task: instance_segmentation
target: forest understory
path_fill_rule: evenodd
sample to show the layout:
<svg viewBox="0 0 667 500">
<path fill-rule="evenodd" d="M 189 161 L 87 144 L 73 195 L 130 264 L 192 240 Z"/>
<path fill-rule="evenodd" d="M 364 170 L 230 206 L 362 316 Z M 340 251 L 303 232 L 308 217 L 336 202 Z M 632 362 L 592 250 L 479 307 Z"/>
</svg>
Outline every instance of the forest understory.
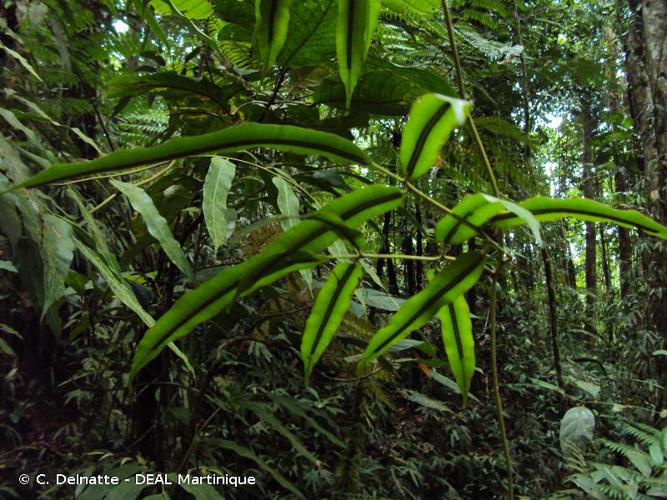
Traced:
<svg viewBox="0 0 667 500">
<path fill-rule="evenodd" d="M 436 499 L 547 498 L 641 499 L 667 498 L 667 0 L 0 0 L 0 498 L 152 499 L 291 498 Z"/>
</svg>

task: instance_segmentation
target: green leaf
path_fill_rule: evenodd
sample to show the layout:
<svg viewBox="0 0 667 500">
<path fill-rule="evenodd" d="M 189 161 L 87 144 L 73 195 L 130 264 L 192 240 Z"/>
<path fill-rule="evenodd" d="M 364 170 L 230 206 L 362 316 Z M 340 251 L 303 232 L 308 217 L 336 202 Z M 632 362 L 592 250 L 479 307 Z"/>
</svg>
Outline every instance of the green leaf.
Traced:
<svg viewBox="0 0 667 500">
<path fill-rule="evenodd" d="M 307 383 L 314 367 L 332 340 L 349 307 L 352 296 L 363 274 L 363 269 L 358 263 L 350 262 L 340 262 L 331 272 L 326 282 L 319 293 L 306 324 L 301 343 L 301 356 L 304 363 L 305 377 Z"/>
<path fill-rule="evenodd" d="M 418 13 L 425 14 L 431 14 L 436 10 L 440 8 L 440 2 L 437 0 L 382 0 L 383 5 L 391 10 L 400 14 Z"/>
<path fill-rule="evenodd" d="M 231 441 L 222 439 L 215 439 L 210 441 L 213 444 L 232 451 L 238 455 L 253 461 L 259 466 L 259 468 L 271 475 L 280 485 L 292 493 L 297 498 L 302 499 L 306 498 L 300 491 L 281 474 L 273 468 L 251 450 L 250 449 L 239 445 Z"/>
<path fill-rule="evenodd" d="M 285 231 L 298 223 L 300 208 L 299 200 L 292 187 L 283 177 L 275 176 L 272 181 L 278 191 L 277 200 L 277 204 L 281 214 L 287 218 L 281 221 L 281 226 Z M 312 290 L 312 273 L 307 269 L 300 271 L 300 273 L 309 290 Z"/>
<path fill-rule="evenodd" d="M 421 291 L 406 301 L 385 327 L 381 329 L 374 335 L 359 361 L 358 372 L 362 372 L 365 365 L 382 354 L 397 341 L 405 337 L 412 331 L 426 324 L 444 305 L 448 304 L 467 291 L 477 282 L 483 270 L 484 254 L 477 252 L 469 252 L 462 255 L 452 264 L 446 267 Z"/>
<path fill-rule="evenodd" d="M 464 404 L 466 404 L 471 383 L 475 368 L 475 360 L 474 341 L 469 307 L 463 294 L 442 308 L 438 314 L 442 324 L 442 336 L 445 349 L 452 372 L 463 395 Z"/>
<path fill-rule="evenodd" d="M 385 64 L 379 64 L 370 58 L 365 62 L 365 70 L 359 79 L 352 96 L 351 104 L 353 111 L 390 116 L 402 116 L 408 113 L 410 105 L 414 100 L 428 92 L 436 92 L 455 95 L 455 91 L 446 81 L 439 76 L 426 70 Z M 347 100 L 345 87 L 339 80 L 327 79 L 316 89 L 313 98 L 315 102 L 345 109 Z"/>
<path fill-rule="evenodd" d="M 258 48 L 265 69 L 272 66 L 283 47 L 286 41 L 290 15 L 290 8 L 291 0 L 255 0 Z"/>
<path fill-rule="evenodd" d="M 601 203 L 591 200 L 582 198 L 566 199 L 554 199 L 547 197 L 537 196 L 528 199 L 519 204 L 523 208 L 531 212 L 538 221 L 542 222 L 553 221 L 568 216 L 591 222 L 611 222 L 627 228 L 635 227 L 649 234 L 667 240 L 667 228 L 648 217 L 634 210 L 623 210 L 615 209 Z M 523 223 L 521 219 L 514 214 L 508 212 L 495 216 L 491 221 L 494 227 L 502 229 Z"/>
<path fill-rule="evenodd" d="M 319 463 L 317 457 L 307 450 L 299 438 L 290 431 L 275 417 L 270 409 L 265 405 L 260 404 L 248 401 L 241 402 L 241 407 L 249 410 L 256 414 L 262 421 L 271 427 L 288 440 L 292 446 L 292 449 L 302 456 L 309 460 L 311 463 L 315 464 Z"/>
<path fill-rule="evenodd" d="M 44 270 L 44 280 L 42 310 L 42 319 L 54 302 L 60 298 L 65 292 L 64 282 L 69 270 L 75 247 L 71 225 L 63 219 L 47 213 L 43 219 L 41 246 L 40 250 L 42 255 Z"/>
<path fill-rule="evenodd" d="M 277 200 L 277 205 L 282 215 L 286 217 L 286 219 L 281 221 L 281 226 L 285 231 L 298 223 L 300 209 L 299 200 L 289 182 L 288 182 L 282 177 L 277 176 L 272 178 L 272 181 L 278 191 Z"/>
<path fill-rule="evenodd" d="M 286 125 L 248 123 L 201 135 L 176 138 L 151 148 L 138 148 L 122 151 L 118 151 L 92 161 L 55 165 L 31 177 L 26 181 L 16 185 L 13 189 L 36 187 L 85 175 L 121 170 L 139 166 L 163 162 L 185 157 L 209 153 L 242 151 L 260 147 L 267 147 L 296 153 L 320 155 L 342 164 L 356 163 L 364 165 L 371 163 L 365 153 L 350 141 L 334 134 Z"/>
<path fill-rule="evenodd" d="M 419 392 L 412 390 L 408 389 L 401 391 L 406 399 L 415 403 L 423 407 L 431 409 L 445 413 L 451 413 L 451 409 L 447 405 L 440 401 L 435 400 Z"/>
<path fill-rule="evenodd" d="M 291 18 L 289 29 L 289 33 L 283 49 L 278 58 L 277 62 L 282 66 L 293 68 L 309 67 L 316 66 L 323 63 L 327 64 L 335 57 L 336 49 L 335 45 L 336 27 L 336 9 L 334 0 L 304 0 L 292 3 Z"/>
<path fill-rule="evenodd" d="M 130 285 L 119 274 L 117 270 L 110 266 L 93 250 L 88 247 L 77 239 L 75 239 L 76 245 L 78 249 L 90 263 L 94 265 L 113 293 L 119 300 L 138 315 L 146 325 L 150 327 L 155 324 L 155 320 L 146 312 L 137 299 Z"/>
<path fill-rule="evenodd" d="M 19 272 L 18 271 L 12 262 L 4 260 L 0 260 L 0 270 L 15 273 Z"/>
<path fill-rule="evenodd" d="M 452 209 L 452 213 L 445 216 L 437 223 L 435 232 L 436 240 L 453 245 L 463 243 L 480 232 L 482 227 L 500 213 L 512 213 L 529 226 L 537 242 L 541 245 L 542 241 L 539 222 L 533 214 L 521 206 L 509 201 L 481 193 L 470 195 L 466 195 L 462 201 Z"/>
<path fill-rule="evenodd" d="M 233 231 L 236 223 L 236 210 L 227 207 L 227 199 L 236 171 L 236 166 L 224 158 L 213 156 L 203 186 L 202 209 L 206 226 L 214 246 L 214 253 L 222 245 Z"/>
<path fill-rule="evenodd" d="M 178 242 L 176 241 L 166 220 L 159 212 L 155 206 L 150 196 L 141 188 L 133 184 L 114 180 L 110 180 L 113 186 L 126 195 L 132 206 L 142 217 L 146 225 L 148 232 L 152 236 L 159 242 L 168 258 L 177 266 L 190 281 L 194 281 L 194 274 L 191 266 Z"/>
<path fill-rule="evenodd" d="M 139 344 L 132 366 L 132 376 L 159 353 L 168 342 L 187 334 L 199 324 L 218 315 L 240 294 L 249 294 L 261 287 L 280 278 L 293 269 L 291 260 L 296 252 L 314 253 L 328 247 L 337 239 L 337 234 L 321 221 L 305 220 L 282 233 L 259 254 L 242 263 L 224 270 L 214 277 L 184 295 L 146 333 Z M 397 188 L 381 185 L 372 185 L 345 195 L 329 203 L 323 210 L 336 215 L 354 228 L 371 218 L 398 207 L 402 203 L 404 194 Z M 255 284 L 246 284 L 242 293 L 237 290 L 252 275 Z"/>
<path fill-rule="evenodd" d="M 408 120 L 403 132 L 400 150 L 400 171 L 406 179 L 411 180 L 419 177 L 428 171 L 436 161 L 443 146 L 454 128 L 464 124 L 470 109 L 470 102 L 439 94 L 426 94 L 417 100 L 412 106 Z"/>
<path fill-rule="evenodd" d="M 377 24 L 381 5 L 379 0 L 338 0 L 339 4 L 336 34 L 336 50 L 340 75 L 346 90 L 346 107 L 349 107 L 356 84 L 361 74 L 362 64 L 367 55 L 371 40 Z"/>
</svg>

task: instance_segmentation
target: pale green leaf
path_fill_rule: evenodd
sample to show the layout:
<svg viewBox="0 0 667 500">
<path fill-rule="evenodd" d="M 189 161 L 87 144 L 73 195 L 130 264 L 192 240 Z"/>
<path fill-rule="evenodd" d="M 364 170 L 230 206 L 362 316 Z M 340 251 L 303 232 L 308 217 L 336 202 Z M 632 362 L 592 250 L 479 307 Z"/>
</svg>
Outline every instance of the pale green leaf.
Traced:
<svg viewBox="0 0 667 500">
<path fill-rule="evenodd" d="M 188 279 L 192 281 L 195 277 L 191 266 L 178 242 L 176 241 L 166 220 L 159 212 L 155 206 L 150 196 L 141 188 L 133 184 L 112 180 L 111 183 L 120 191 L 126 195 L 132 206 L 142 217 L 146 225 L 148 232 L 152 236 L 159 242 L 168 258 L 179 268 Z"/>
<path fill-rule="evenodd" d="M 236 222 L 236 210 L 227 207 L 227 200 L 236 172 L 236 168 L 234 164 L 224 158 L 213 156 L 203 186 L 203 192 L 202 207 L 205 223 L 214 245 L 214 250 L 217 254 L 217 250 L 233 232 Z"/>
</svg>

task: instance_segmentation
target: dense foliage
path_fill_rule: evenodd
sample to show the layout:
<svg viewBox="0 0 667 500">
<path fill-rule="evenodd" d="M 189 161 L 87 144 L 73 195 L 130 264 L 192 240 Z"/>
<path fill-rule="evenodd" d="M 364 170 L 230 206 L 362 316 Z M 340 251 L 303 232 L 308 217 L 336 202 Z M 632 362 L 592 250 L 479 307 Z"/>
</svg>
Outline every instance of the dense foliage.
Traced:
<svg viewBox="0 0 667 500">
<path fill-rule="evenodd" d="M 19 498 L 396 498 L 663 498 L 667 496 L 667 24 L 665 2 L 557 0 L 133 0 L 0 0 L 0 365 L 3 369 L 0 415 L 0 495 Z M 179 476 L 254 476 L 255 485 L 187 484 Z M 57 475 L 119 477 L 120 485 L 58 484 Z M 152 472 L 174 484 L 136 482 Z"/>
</svg>

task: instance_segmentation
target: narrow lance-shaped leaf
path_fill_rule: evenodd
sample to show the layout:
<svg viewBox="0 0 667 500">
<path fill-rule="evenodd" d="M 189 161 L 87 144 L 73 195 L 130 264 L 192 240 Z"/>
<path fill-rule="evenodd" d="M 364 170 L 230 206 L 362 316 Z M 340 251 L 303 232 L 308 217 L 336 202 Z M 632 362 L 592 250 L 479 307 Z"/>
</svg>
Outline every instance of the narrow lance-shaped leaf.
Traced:
<svg viewBox="0 0 667 500">
<path fill-rule="evenodd" d="M 243 293 L 248 294 L 294 270 L 292 259 L 295 253 L 316 253 L 331 245 L 339 236 L 324 223 L 316 220 L 305 220 L 280 235 L 265 248 L 263 252 L 241 264 L 228 268 L 182 297 L 146 332 L 137 349 L 132 367 L 132 376 L 160 352 L 168 342 L 187 334 L 199 324 L 219 314 L 239 295 L 237 289 L 248 276 L 253 276 L 253 286 L 247 285 Z M 398 188 L 381 185 L 372 185 L 345 195 L 329 203 L 323 210 L 336 215 L 352 227 L 357 227 L 367 220 L 399 206 L 403 200 L 404 193 Z"/>
<path fill-rule="evenodd" d="M 236 222 L 236 210 L 227 207 L 227 199 L 236 171 L 235 165 L 226 159 L 214 156 L 211 161 L 203 186 L 202 209 L 206 226 L 213 242 L 215 252 L 226 240 L 233 230 Z"/>
<path fill-rule="evenodd" d="M 451 302 L 471 288 L 478 280 L 483 270 L 484 256 L 481 252 L 469 252 L 462 255 L 452 264 L 446 267 L 421 291 L 406 301 L 391 319 L 387 325 L 376 333 L 363 353 L 358 365 L 358 372 L 362 374 L 364 366 L 385 352 L 395 343 L 404 338 L 411 332 L 427 323 L 445 305 Z"/>
<path fill-rule="evenodd" d="M 482 227 L 497 215 L 508 212 L 513 214 L 529 226 L 537 242 L 541 245 L 542 241 L 539 222 L 531 212 L 513 202 L 481 193 L 466 195 L 462 201 L 452 209 L 451 213 L 442 218 L 437 224 L 435 234 L 436 240 L 453 245 L 463 243 L 479 233 Z"/>
<path fill-rule="evenodd" d="M 42 225 L 41 251 L 44 271 L 42 313 L 43 319 L 48 310 L 65 292 L 64 282 L 72 262 L 75 245 L 71 226 L 66 220 L 47 213 L 43 218 Z"/>
<path fill-rule="evenodd" d="M 350 262 L 340 262 L 331 272 L 326 282 L 319 293 L 306 324 L 301 344 L 301 354 L 304 364 L 306 382 L 308 381 L 314 366 L 320 358 L 332 340 L 350 304 L 351 298 L 363 274 L 363 269 L 358 263 Z"/>
<path fill-rule="evenodd" d="M 424 94 L 412 105 L 407 123 L 403 131 L 400 152 L 400 172 L 409 180 L 415 179 L 426 173 L 435 163 L 443 146 L 449 137 L 453 129 L 464 124 L 470 109 L 470 102 L 438 94 Z"/>
<path fill-rule="evenodd" d="M 323 156 L 341 164 L 356 163 L 365 165 L 370 163 L 365 153 L 350 141 L 335 134 L 287 125 L 248 123 L 201 135 L 175 138 L 155 147 L 147 148 L 137 148 L 115 152 L 103 157 L 90 161 L 55 165 L 33 176 L 12 189 L 37 187 L 46 184 L 63 181 L 81 176 L 126 169 L 143 165 L 153 164 L 191 156 L 217 152 L 228 152 L 241 151 L 261 147 L 265 147 L 302 154 L 311 154 Z"/>
<path fill-rule="evenodd" d="M 269 68 L 275 61 L 285 43 L 289 24 L 291 0 L 256 0 L 255 5 L 257 32 L 258 47 L 264 68 Z"/>
<path fill-rule="evenodd" d="M 336 50 L 340 75 L 346 90 L 346 107 L 349 108 L 354 89 L 361 73 L 363 63 L 368 52 L 373 33 L 377 25 L 381 4 L 380 0 L 338 0 L 339 5 L 336 34 Z"/>
<path fill-rule="evenodd" d="M 556 220 L 568 216 L 591 222 L 611 222 L 627 228 L 635 227 L 655 237 L 667 239 L 667 228 L 657 222 L 635 210 L 624 210 L 616 209 L 595 201 L 583 198 L 567 199 L 554 199 L 546 197 L 538 196 L 527 199 L 518 205 L 531 212 L 538 221 L 544 222 Z M 494 216 L 491 222 L 495 228 L 502 229 L 522 223 L 522 220 L 512 213 L 508 212 Z"/>
<path fill-rule="evenodd" d="M 475 368 L 475 362 L 474 341 L 470 311 L 464 295 L 460 295 L 452 302 L 442 307 L 438 315 L 441 322 L 443 342 L 450 367 L 457 383 L 463 395 L 464 405 L 467 401 L 471 382 Z"/>
<path fill-rule="evenodd" d="M 176 241 L 166 220 L 159 212 L 155 206 L 150 196 L 141 188 L 133 184 L 112 180 L 111 182 L 113 186 L 126 195 L 132 206 L 142 217 L 146 225 L 149 234 L 155 238 L 159 243 L 167 256 L 184 274 L 190 280 L 194 280 L 194 274 L 191 266 L 178 242 Z"/>
</svg>

